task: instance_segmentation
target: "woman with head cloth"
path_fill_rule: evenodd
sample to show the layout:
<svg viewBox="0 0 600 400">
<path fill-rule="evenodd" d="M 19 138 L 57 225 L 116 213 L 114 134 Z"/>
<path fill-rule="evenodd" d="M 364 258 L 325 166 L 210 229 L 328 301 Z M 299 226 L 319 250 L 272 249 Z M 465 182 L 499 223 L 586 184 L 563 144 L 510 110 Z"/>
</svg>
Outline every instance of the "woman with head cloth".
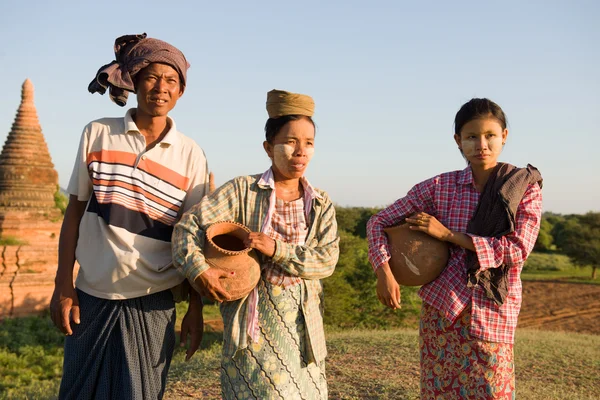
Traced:
<svg viewBox="0 0 600 400">
<path fill-rule="evenodd" d="M 403 197 L 371 218 L 368 223 L 369 257 L 377 275 L 377 295 L 383 304 L 393 309 L 399 308 L 400 290 L 390 270 L 390 252 L 384 228 L 406 221 L 411 229 L 422 232 L 450 244 L 450 256 L 446 267 L 437 279 L 421 287 L 419 295 L 423 301 L 420 324 L 421 378 L 421 399 L 515 399 L 515 388 L 513 347 L 515 330 L 522 299 L 520 273 L 527 257 L 532 250 L 539 232 L 542 209 L 541 176 L 535 167 L 518 168 L 498 160 L 508 136 L 506 117 L 502 109 L 491 100 L 475 98 L 464 104 L 456 114 L 454 140 L 468 164 L 464 170 L 443 173 L 416 185 Z"/>
<path fill-rule="evenodd" d="M 220 187 L 185 214 L 175 228 L 173 238 L 174 263 L 202 293 L 223 302 L 221 308 L 224 324 L 224 341 L 221 373 L 222 393 L 224 399 L 267 398 L 304 399 L 327 399 L 327 389 L 324 361 L 326 354 L 322 317 L 322 280 L 333 273 L 339 254 L 339 239 L 333 204 L 325 192 L 313 188 L 304 175 L 314 151 L 315 127 L 312 119 L 314 104 L 311 97 L 272 89 L 267 96 L 268 119 L 265 127 L 266 137 L 263 146 L 272 164 L 263 174 L 237 177 Z M 260 253 L 261 277 L 257 286 L 248 296 L 236 301 L 229 301 L 218 280 L 220 272 L 208 266 L 203 254 L 205 232 L 209 225 L 219 221 L 235 221 L 248 227 L 251 231 L 245 244 Z"/>
</svg>

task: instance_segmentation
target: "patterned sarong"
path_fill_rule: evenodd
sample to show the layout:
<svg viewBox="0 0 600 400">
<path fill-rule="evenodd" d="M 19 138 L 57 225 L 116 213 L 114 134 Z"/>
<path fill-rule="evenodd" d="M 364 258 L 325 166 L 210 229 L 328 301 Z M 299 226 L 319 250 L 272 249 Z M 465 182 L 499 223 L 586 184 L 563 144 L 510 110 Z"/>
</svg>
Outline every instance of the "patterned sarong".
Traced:
<svg viewBox="0 0 600 400">
<path fill-rule="evenodd" d="M 63 373 L 59 399 L 93 399 L 97 400 L 124 399 L 161 399 L 164 392 L 167 375 L 175 345 L 175 313 L 173 297 L 170 290 L 132 299 L 122 300 L 108 300 L 98 298 L 77 290 L 81 312 L 80 325 L 72 324 L 73 336 L 66 336 Z"/>
<path fill-rule="evenodd" d="M 286 288 L 274 285 L 261 278 L 258 287 L 258 316 L 260 332 L 258 342 L 252 343 L 245 349 L 238 351 L 233 358 L 224 357 L 222 361 L 221 382 L 223 399 L 283 399 L 287 400 L 306 399 L 310 400 L 327 399 L 327 386 L 325 372 L 325 362 L 307 364 L 306 349 L 305 319 L 301 310 L 301 285 L 296 285 Z"/>
<path fill-rule="evenodd" d="M 463 311 L 453 325 L 435 308 L 423 302 L 421 313 L 419 346 L 421 357 L 421 399 L 443 400 L 450 399 L 515 399 L 515 386 L 513 348 L 512 344 L 488 342 L 472 338 L 469 332 L 471 313 L 470 307 Z"/>
</svg>

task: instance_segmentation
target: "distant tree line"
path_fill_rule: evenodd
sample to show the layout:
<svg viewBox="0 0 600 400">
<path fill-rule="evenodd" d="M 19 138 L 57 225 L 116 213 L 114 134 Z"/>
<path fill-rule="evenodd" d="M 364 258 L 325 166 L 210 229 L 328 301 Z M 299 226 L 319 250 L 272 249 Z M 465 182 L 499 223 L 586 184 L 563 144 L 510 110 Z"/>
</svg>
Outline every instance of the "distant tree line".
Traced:
<svg viewBox="0 0 600 400">
<path fill-rule="evenodd" d="M 368 246 L 366 238 L 366 225 L 369 218 L 380 209 L 373 208 L 335 206 L 339 233 L 341 237 L 340 246 L 340 257 L 334 274 L 330 277 L 323 280 L 325 294 L 325 322 L 329 325 L 342 328 L 359 327 L 371 328 L 402 327 L 414 326 L 418 317 L 420 300 L 416 294 L 417 288 L 402 288 L 402 296 L 403 312 L 394 312 L 380 304 L 376 295 L 376 278 L 368 259 Z"/>
<path fill-rule="evenodd" d="M 566 255 L 577 265 L 584 266 L 588 265 L 592 267 L 592 279 L 596 279 L 597 275 L 597 268 L 600 261 L 600 212 L 589 212 L 585 214 L 577 214 L 563 215 L 547 212 L 542 217 L 540 232 L 534 250 L 542 252 L 558 252 Z"/>
<path fill-rule="evenodd" d="M 368 259 L 368 247 L 366 237 L 366 225 L 369 218 L 380 210 L 375 208 L 335 206 L 339 232 L 341 237 L 340 248 L 340 258 L 334 274 L 323 281 L 325 293 L 325 320 L 327 324 L 342 327 L 370 327 L 411 326 L 418 317 L 420 300 L 416 294 L 418 288 L 410 287 L 402 287 L 402 312 L 394 312 L 382 306 L 378 301 L 375 292 L 376 278 Z M 582 215 L 562 215 L 551 213 L 543 213 L 540 232 L 534 251 L 566 254 L 578 266 L 592 265 L 592 279 L 596 279 L 596 270 L 600 256 L 600 213 L 590 213 Z"/>
</svg>

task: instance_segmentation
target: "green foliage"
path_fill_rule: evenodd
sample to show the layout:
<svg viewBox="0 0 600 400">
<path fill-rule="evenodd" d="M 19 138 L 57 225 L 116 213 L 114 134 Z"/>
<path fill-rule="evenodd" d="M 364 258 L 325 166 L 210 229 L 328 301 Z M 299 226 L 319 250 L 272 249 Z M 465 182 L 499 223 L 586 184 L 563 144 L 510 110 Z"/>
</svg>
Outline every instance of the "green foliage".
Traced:
<svg viewBox="0 0 600 400">
<path fill-rule="evenodd" d="M 343 230 L 339 231 L 341 237 L 340 246 L 340 257 L 334 274 L 323 281 L 325 295 L 324 302 L 325 323 L 337 326 L 353 326 L 357 323 L 358 315 L 356 311 L 360 304 L 360 299 L 359 292 L 349 283 L 352 278 L 360 268 L 366 268 L 365 261 L 364 256 L 360 257 L 361 253 L 365 251 L 359 239 Z"/>
<path fill-rule="evenodd" d="M 594 279 L 600 256 L 600 213 L 596 212 L 590 212 L 584 215 L 573 215 L 565 217 L 562 221 L 557 221 L 553 229 L 553 234 L 556 245 L 563 253 L 567 255 L 579 266 L 591 265 L 593 269 L 592 276 Z"/>
<path fill-rule="evenodd" d="M 54 194 L 54 199 L 55 205 L 61 212 L 64 216 L 66 208 L 68 204 L 69 200 L 68 196 L 63 193 L 60 187 L 60 186 L 57 185 L 57 189 L 55 193 Z"/>
<path fill-rule="evenodd" d="M 544 251 L 546 252 L 554 250 L 554 240 L 552 234 L 553 223 L 543 216 L 541 222 L 539 234 L 535 244 L 534 250 L 539 251 Z"/>
<path fill-rule="evenodd" d="M 381 209 L 358 207 L 346 207 L 336 206 L 336 218 L 339 230 L 343 230 L 354 235 L 362 238 L 366 238 L 366 225 L 370 217 L 379 211 Z"/>
<path fill-rule="evenodd" d="M 13 236 L 5 236 L 1 238 L 0 239 L 0 246 L 14 246 L 27 245 L 28 243 L 27 241 L 17 238 Z"/>
<path fill-rule="evenodd" d="M 569 258 L 563 254 L 532 252 L 526 261 L 523 268 L 523 272 L 546 271 L 567 271 L 572 269 L 573 265 Z"/>
<path fill-rule="evenodd" d="M 56 393 L 57 391 L 62 371 L 63 345 L 64 338 L 46 315 L 41 317 L 8 318 L 0 321 L 0 374 L 3 378 L 0 382 L 0 398 L 48 398 L 50 393 Z"/>
<path fill-rule="evenodd" d="M 383 306 L 378 300 L 376 294 L 376 278 L 368 259 L 368 245 L 366 239 L 353 235 L 341 229 L 340 258 L 333 275 L 323 281 L 325 294 L 324 319 L 326 324 L 332 326 L 340 328 L 361 327 L 377 327 L 381 328 L 415 326 L 420 307 L 420 300 L 416 294 L 417 288 L 402 287 L 402 310 L 393 311 Z"/>
<path fill-rule="evenodd" d="M 44 315 L 40 317 L 33 316 L 18 318 L 6 318 L 0 322 L 0 348 L 18 353 L 20 349 L 29 346 L 40 346 L 46 350 L 53 349 L 58 345 L 62 346 L 64 340 L 63 336 L 53 324 L 48 315 Z"/>
<path fill-rule="evenodd" d="M 600 282 L 590 279 L 592 273 L 592 269 L 589 265 L 584 267 L 575 265 L 567 255 L 561 254 L 554 252 L 548 253 L 532 252 L 525 263 L 521 276 L 522 280 L 559 280 L 563 282 L 600 284 Z"/>
</svg>

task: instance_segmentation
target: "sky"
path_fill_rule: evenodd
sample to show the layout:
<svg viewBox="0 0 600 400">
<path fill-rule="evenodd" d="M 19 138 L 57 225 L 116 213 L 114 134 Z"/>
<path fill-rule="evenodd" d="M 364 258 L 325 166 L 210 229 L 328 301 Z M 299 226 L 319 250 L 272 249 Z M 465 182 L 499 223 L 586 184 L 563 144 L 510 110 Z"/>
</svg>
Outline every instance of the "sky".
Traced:
<svg viewBox="0 0 600 400">
<path fill-rule="evenodd" d="M 121 115 L 136 104 L 132 95 L 124 109 L 111 102 L 108 95 L 89 94 L 87 87 L 99 68 L 114 59 L 113 44 L 118 35 L 143 33 L 168 42 L 182 50 L 191 64 L 186 91 L 171 114 L 181 132 L 195 140 L 204 150 L 218 185 L 238 175 L 261 173 L 271 164 L 263 149 L 266 93 L 273 88 L 312 95 L 315 102 L 316 150 L 306 175 L 313 185 L 327 191 L 335 203 L 342 206 L 384 207 L 406 194 L 413 185 L 440 173 L 466 167 L 453 139 L 453 119 L 460 106 L 474 97 L 488 97 L 500 105 L 508 116 L 509 137 L 500 160 L 520 166 L 532 163 L 544 176 L 544 210 L 564 214 L 600 211 L 600 1 L 504 1 L 500 2 L 446 1 L 245 1 L 48 1 L 6 0 L 0 14 L 0 75 L 4 84 L 0 96 L 0 143 L 4 143 L 18 110 L 22 83 L 29 77 L 35 88 L 35 102 L 42 129 L 63 189 L 68 183 L 83 126 L 94 119 Z"/>
</svg>

